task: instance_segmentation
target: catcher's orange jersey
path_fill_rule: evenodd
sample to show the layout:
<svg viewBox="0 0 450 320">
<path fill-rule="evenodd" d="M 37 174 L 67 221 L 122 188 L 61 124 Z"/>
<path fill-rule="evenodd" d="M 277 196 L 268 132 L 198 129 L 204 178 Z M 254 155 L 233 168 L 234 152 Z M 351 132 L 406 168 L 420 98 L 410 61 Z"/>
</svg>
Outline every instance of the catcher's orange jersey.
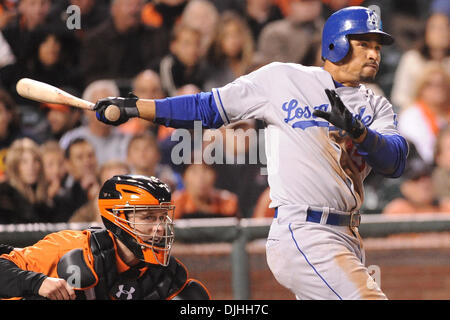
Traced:
<svg viewBox="0 0 450 320">
<path fill-rule="evenodd" d="M 49 277 L 60 278 L 57 272 L 58 263 L 65 254 L 74 249 L 82 249 L 83 253 L 83 258 L 87 266 L 92 272 L 95 278 L 96 282 L 88 287 L 78 288 L 73 288 L 82 291 L 95 287 L 98 283 L 99 279 L 94 267 L 94 258 L 91 251 L 90 242 L 91 232 L 87 230 L 82 231 L 68 230 L 62 231 L 50 234 L 35 244 L 31 246 L 20 249 L 15 249 L 8 254 L 1 255 L 0 258 L 9 260 L 23 270 L 32 271 L 44 274 Z M 200 286 L 207 296 L 211 296 L 203 284 L 196 280 L 188 277 L 188 273 L 186 267 L 174 257 L 174 260 L 179 266 L 180 273 L 185 275 L 186 281 L 173 292 L 165 298 L 169 300 L 178 295 L 185 287 L 189 283 L 195 283 Z M 108 231 L 108 235 L 112 239 L 115 253 L 115 260 L 118 274 L 125 272 L 131 268 L 119 256 L 115 237 Z M 148 266 L 139 269 L 140 273 L 139 278 L 148 271 Z M 22 297 L 15 297 L 14 299 L 19 299 Z M 115 300 L 114 296 L 109 297 Z"/>
<path fill-rule="evenodd" d="M 95 275 L 93 264 L 93 258 L 89 242 L 90 236 L 90 232 L 86 230 L 82 231 L 68 230 L 62 231 L 50 234 L 35 244 L 31 246 L 20 249 L 16 249 L 9 254 L 0 256 L 15 263 L 21 269 L 30 271 L 39 272 L 51 277 L 58 277 L 57 272 L 57 265 L 62 256 L 69 251 L 78 248 L 83 249 L 84 260 Z M 124 263 L 117 253 L 117 248 L 115 238 L 110 234 L 116 249 L 116 259 L 119 274 L 130 268 Z"/>
</svg>

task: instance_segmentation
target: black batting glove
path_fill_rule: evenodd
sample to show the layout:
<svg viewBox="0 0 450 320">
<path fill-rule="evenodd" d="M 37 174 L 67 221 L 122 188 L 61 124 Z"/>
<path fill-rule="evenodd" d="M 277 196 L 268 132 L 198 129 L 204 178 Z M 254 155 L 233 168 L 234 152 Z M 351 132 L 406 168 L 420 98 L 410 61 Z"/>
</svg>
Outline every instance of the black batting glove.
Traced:
<svg viewBox="0 0 450 320">
<path fill-rule="evenodd" d="M 96 111 L 96 116 L 98 120 L 104 123 L 111 125 L 117 126 L 126 122 L 131 118 L 135 117 L 139 117 L 139 112 L 137 108 L 136 103 L 139 98 L 130 92 L 126 98 L 120 97 L 110 97 L 101 99 L 97 101 L 95 105 L 93 110 Z M 120 116 L 118 120 L 114 121 L 108 120 L 105 116 L 105 111 L 109 105 L 114 105 L 118 107 L 120 111 Z"/>
<path fill-rule="evenodd" d="M 324 89 L 330 101 L 331 107 L 331 111 L 327 112 L 322 110 L 315 110 L 313 113 L 314 116 L 322 118 L 326 120 L 335 126 L 345 131 L 349 134 L 352 139 L 357 139 L 363 134 L 366 129 L 365 125 L 358 119 L 354 118 L 350 111 L 346 108 L 339 96 L 334 90 Z"/>
</svg>

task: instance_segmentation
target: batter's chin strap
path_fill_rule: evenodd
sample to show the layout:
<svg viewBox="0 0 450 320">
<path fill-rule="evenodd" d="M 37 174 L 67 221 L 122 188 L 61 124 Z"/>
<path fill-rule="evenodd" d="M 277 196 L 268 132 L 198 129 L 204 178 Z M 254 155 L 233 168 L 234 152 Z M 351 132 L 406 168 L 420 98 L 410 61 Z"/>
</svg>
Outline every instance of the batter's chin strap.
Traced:
<svg viewBox="0 0 450 320">
<path fill-rule="evenodd" d="M 172 300 L 211 300 L 209 293 L 206 289 L 201 283 L 194 279 L 189 279 L 184 288 L 177 295 L 172 298 Z"/>
</svg>

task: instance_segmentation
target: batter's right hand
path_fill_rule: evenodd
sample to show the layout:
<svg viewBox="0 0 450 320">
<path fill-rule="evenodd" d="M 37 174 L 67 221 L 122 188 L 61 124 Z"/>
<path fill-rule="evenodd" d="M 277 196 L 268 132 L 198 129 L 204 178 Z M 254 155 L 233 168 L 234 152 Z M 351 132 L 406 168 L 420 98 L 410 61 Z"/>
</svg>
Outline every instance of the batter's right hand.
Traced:
<svg viewBox="0 0 450 320">
<path fill-rule="evenodd" d="M 76 296 L 74 289 L 70 286 L 68 284 L 64 279 L 57 278 L 47 277 L 42 283 L 39 289 L 38 294 L 41 296 L 51 300 L 75 300 Z"/>
<path fill-rule="evenodd" d="M 126 98 L 120 97 L 110 97 L 98 100 L 93 109 L 96 113 L 97 119 L 102 122 L 107 124 L 117 126 L 124 123 L 133 117 L 139 117 L 139 112 L 137 108 L 136 104 L 138 97 L 131 93 Z M 120 111 L 120 115 L 117 121 L 111 121 L 106 118 L 105 114 L 106 108 L 111 105 L 114 105 L 118 107 Z"/>
</svg>

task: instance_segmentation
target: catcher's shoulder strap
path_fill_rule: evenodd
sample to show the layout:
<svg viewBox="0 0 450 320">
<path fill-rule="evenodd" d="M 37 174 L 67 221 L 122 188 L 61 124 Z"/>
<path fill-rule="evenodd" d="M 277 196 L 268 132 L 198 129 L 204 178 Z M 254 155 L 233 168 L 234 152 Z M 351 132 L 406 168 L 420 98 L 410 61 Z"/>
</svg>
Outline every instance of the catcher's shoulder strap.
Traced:
<svg viewBox="0 0 450 320">
<path fill-rule="evenodd" d="M 58 277 L 64 279 L 74 288 L 80 290 L 84 290 L 96 285 L 98 281 L 96 274 L 85 260 L 83 253 L 83 249 L 79 248 L 69 251 L 63 255 L 58 262 L 57 267 L 57 271 Z"/>
<path fill-rule="evenodd" d="M 107 230 L 103 228 L 92 227 L 87 230 L 90 232 L 89 245 L 93 258 L 93 262 L 86 262 L 82 248 L 76 248 L 68 252 L 62 256 L 57 265 L 57 273 L 59 277 L 64 279 L 75 288 L 83 291 L 77 291 L 77 298 L 100 299 L 108 299 L 109 288 L 113 285 L 118 275 L 116 264 L 116 257 L 114 244 Z M 82 293 L 86 294 L 82 298 Z"/>
<path fill-rule="evenodd" d="M 95 287 L 95 296 L 97 300 L 104 300 L 109 299 L 109 290 L 114 284 L 118 275 L 116 260 L 116 254 L 114 244 L 109 233 L 105 228 L 92 227 L 88 229 L 91 233 L 90 242 L 90 246 L 94 261 L 94 268 L 98 278 L 98 283 Z"/>
</svg>

